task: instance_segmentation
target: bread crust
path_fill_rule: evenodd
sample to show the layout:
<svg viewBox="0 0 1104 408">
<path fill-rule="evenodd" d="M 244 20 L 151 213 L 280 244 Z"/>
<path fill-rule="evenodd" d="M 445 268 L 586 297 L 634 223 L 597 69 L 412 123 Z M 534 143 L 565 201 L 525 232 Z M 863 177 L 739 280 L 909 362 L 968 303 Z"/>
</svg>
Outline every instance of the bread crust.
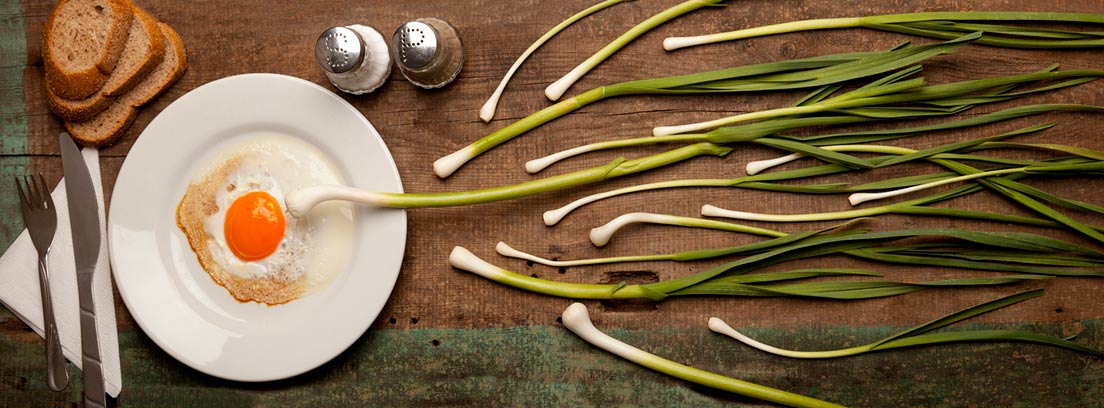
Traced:
<svg viewBox="0 0 1104 408">
<path fill-rule="evenodd" d="M 65 99 L 53 92 L 49 85 L 51 80 L 47 76 L 46 81 L 46 99 L 48 107 L 51 111 L 63 119 L 68 122 L 83 122 L 91 120 L 110 106 L 115 100 L 115 98 L 105 96 L 102 92 L 97 92 L 86 98 L 78 100 Z"/>
<path fill-rule="evenodd" d="M 155 18 L 135 5 L 132 27 L 141 29 L 144 33 L 137 33 L 148 38 L 148 46 L 143 50 L 126 50 L 130 52 L 141 52 L 142 60 L 138 67 L 128 72 L 121 72 L 123 68 L 117 67 L 108 77 L 103 92 L 106 96 L 116 97 L 123 94 L 145 79 L 150 72 L 162 62 L 166 53 L 165 46 L 165 37 L 157 24 L 161 23 Z M 127 42 L 132 41 L 135 34 L 133 28 Z"/>
<path fill-rule="evenodd" d="M 133 16 L 133 9 L 129 0 L 101 0 L 111 8 L 112 17 L 108 29 L 108 34 L 103 49 L 96 55 L 95 64 L 75 69 L 63 69 L 58 60 L 62 57 L 54 54 L 55 42 L 62 42 L 66 41 L 57 30 L 63 9 L 71 3 L 89 0 L 60 0 L 48 20 L 44 31 L 43 50 L 45 73 L 52 90 L 60 97 L 77 100 L 86 98 L 102 88 L 108 76 L 113 70 L 121 55 L 128 37 Z"/>
<path fill-rule="evenodd" d="M 125 46 L 126 41 L 129 35 L 130 25 L 129 20 L 134 16 L 134 7 L 130 0 L 106 0 L 112 5 L 113 9 L 116 8 L 131 16 L 125 22 L 121 21 L 115 23 L 112 27 L 108 37 L 107 48 L 104 52 L 104 57 L 97 66 L 102 73 L 109 74 L 113 71 L 117 62 L 118 61 Z"/>
</svg>

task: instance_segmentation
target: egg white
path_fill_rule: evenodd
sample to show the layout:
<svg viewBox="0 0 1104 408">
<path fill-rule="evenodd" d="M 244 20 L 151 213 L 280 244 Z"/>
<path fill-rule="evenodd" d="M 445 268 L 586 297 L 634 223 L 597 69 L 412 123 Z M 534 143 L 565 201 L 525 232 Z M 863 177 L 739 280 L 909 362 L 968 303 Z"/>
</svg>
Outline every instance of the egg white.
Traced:
<svg viewBox="0 0 1104 408">
<path fill-rule="evenodd" d="M 309 292 L 323 288 L 339 274 L 346 264 L 350 254 L 354 235 L 354 212 L 351 204 L 340 202 L 326 203 L 315 208 L 302 219 L 290 215 L 283 204 L 284 193 L 293 189 L 314 185 L 333 184 L 344 184 L 344 180 L 334 164 L 320 150 L 305 142 L 289 136 L 274 135 L 254 138 L 222 150 L 212 165 L 225 166 L 232 158 L 236 163 L 216 193 L 217 212 L 205 220 L 204 225 L 210 239 L 207 243 L 213 262 L 234 276 L 249 280 L 267 280 L 279 282 L 297 282 L 304 279 Z M 284 237 L 275 252 L 265 258 L 253 261 L 244 261 L 232 253 L 227 244 L 224 227 L 227 210 L 237 197 L 253 191 L 264 191 L 279 201 L 286 223 Z"/>
</svg>

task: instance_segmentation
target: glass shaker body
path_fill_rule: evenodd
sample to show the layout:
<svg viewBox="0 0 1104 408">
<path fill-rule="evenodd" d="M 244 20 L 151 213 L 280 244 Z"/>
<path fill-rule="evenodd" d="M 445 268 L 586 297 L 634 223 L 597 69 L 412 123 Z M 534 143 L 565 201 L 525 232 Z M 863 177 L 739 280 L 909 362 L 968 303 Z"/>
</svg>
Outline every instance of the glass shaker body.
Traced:
<svg viewBox="0 0 1104 408">
<path fill-rule="evenodd" d="M 400 72 L 412 83 L 420 87 L 429 89 L 442 87 L 453 81 L 462 69 L 464 58 L 463 45 L 457 30 L 448 22 L 434 18 L 421 18 L 398 27 L 391 40 L 392 56 Z"/>
</svg>

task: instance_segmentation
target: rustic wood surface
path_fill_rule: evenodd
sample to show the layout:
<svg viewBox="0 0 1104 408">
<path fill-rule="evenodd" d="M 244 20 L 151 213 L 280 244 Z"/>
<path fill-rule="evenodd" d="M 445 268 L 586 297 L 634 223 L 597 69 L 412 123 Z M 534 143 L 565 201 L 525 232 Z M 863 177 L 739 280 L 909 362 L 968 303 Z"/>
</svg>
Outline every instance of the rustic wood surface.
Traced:
<svg viewBox="0 0 1104 408">
<path fill-rule="evenodd" d="M 730 189 L 681 189 L 632 195 L 584 207 L 553 228 L 542 225 L 540 213 L 581 196 L 621 186 L 678 178 L 737 177 L 746 161 L 777 156 L 777 152 L 749 144 L 723 159 L 705 158 L 619 180 L 495 204 L 409 211 L 406 257 L 393 295 L 369 332 L 348 351 L 318 369 L 292 379 L 262 384 L 234 383 L 203 375 L 172 359 L 148 339 L 116 296 L 125 388 L 115 406 L 521 406 L 628 405 L 655 406 L 767 404 L 685 383 L 644 369 L 583 343 L 559 324 L 556 318 L 571 301 L 518 291 L 451 268 L 445 259 L 453 246 L 462 245 L 495 264 L 543 278 L 578 282 L 671 279 L 718 263 L 654 263 L 561 269 L 535 266 L 493 254 L 497 240 L 539 255 L 563 259 L 693 249 L 756 240 L 747 236 L 670 227 L 636 227 L 623 231 L 609 247 L 594 248 L 587 239 L 588 230 L 626 212 L 642 211 L 694 216 L 706 202 L 753 212 L 798 213 L 848 209 L 843 197 L 814 197 Z M 627 97 L 595 104 L 541 127 L 478 158 L 444 181 L 431 173 L 435 159 L 547 105 L 542 88 L 629 27 L 678 1 L 642 0 L 619 5 L 575 24 L 545 45 L 518 72 L 501 101 L 495 120 L 486 125 L 477 118 L 478 109 L 515 58 L 548 28 L 594 1 L 293 1 L 134 0 L 180 33 L 188 49 L 189 71 L 169 91 L 145 108 L 120 142 L 100 152 L 107 200 L 122 162 L 146 125 L 173 100 L 204 83 L 240 73 L 271 72 L 303 78 L 333 89 L 313 60 L 313 41 L 327 26 L 366 23 L 388 34 L 403 22 L 428 15 L 448 20 L 460 30 L 468 57 L 458 80 L 440 91 L 416 89 L 395 70 L 383 88 L 367 96 L 342 95 L 373 123 L 391 149 L 407 192 L 457 191 L 531 180 L 522 168 L 524 161 L 588 142 L 646 135 L 654 125 L 681 123 L 791 104 L 802 92 L 715 96 Z M 1104 350 L 1104 280 L 1066 278 L 1009 287 L 929 291 L 898 297 L 852 302 L 769 299 L 684 298 L 658 303 L 588 302 L 597 326 L 645 350 L 708 370 L 853 406 L 1104 406 L 1104 361 L 1052 348 L 1019 344 L 975 344 L 904 350 L 828 361 L 798 361 L 765 355 L 707 331 L 705 319 L 716 315 L 772 344 L 798 349 L 829 349 L 864 343 L 966 306 L 1031 288 L 1047 288 L 1047 296 L 972 320 L 966 327 L 1019 328 L 1075 338 L 1081 344 Z M 640 38 L 575 85 L 568 94 L 615 82 L 832 53 L 886 49 L 908 39 L 926 44 L 929 40 L 857 29 L 791 34 L 664 52 L 659 43 L 665 36 L 701 34 L 798 19 L 935 10 L 1032 10 L 1104 13 L 1104 3 L 1097 0 L 780 1 L 746 0 L 685 15 Z M 47 112 L 43 91 L 40 33 L 55 2 L 44 0 L 5 0 L 0 7 L 0 247 L 5 248 L 23 228 L 10 178 L 39 171 L 53 184 L 62 177 L 55 138 L 61 122 Z M 0 407 L 76 406 L 80 390 L 77 369 L 66 392 L 52 393 L 46 388 L 43 341 L 7 310 L 0 307 Z M 1007 50 L 968 45 L 957 54 L 926 61 L 924 75 L 933 83 L 1034 71 L 1058 62 L 1065 68 L 1102 68 L 1101 51 Z M 901 141 L 907 147 L 926 147 L 1052 121 L 1059 126 L 1021 139 L 1104 149 L 1100 114 L 1061 113 Z M 943 219 L 889 216 L 868 223 L 879 230 L 918 226 L 1031 231 L 1092 245 L 1068 232 Z M 827 256 L 786 266 L 864 266 L 905 281 L 979 274 L 946 269 L 898 267 Z M 1017 104 L 1058 102 L 1104 105 L 1104 83 L 1099 82 L 973 110 L 963 115 L 977 115 Z M 1104 181 L 1056 179 L 1031 182 L 1060 196 L 1101 204 Z M 667 145 L 586 155 L 545 170 L 551 175 L 604 163 L 619 155 L 634 156 L 666 150 Z M 1028 214 L 999 196 L 985 193 L 954 201 L 955 207 Z M 847 181 L 862 182 L 933 170 L 927 165 L 848 176 Z M 787 231 L 800 231 L 827 224 L 760 225 Z M 1071 215 L 1100 224 L 1084 213 Z"/>
</svg>

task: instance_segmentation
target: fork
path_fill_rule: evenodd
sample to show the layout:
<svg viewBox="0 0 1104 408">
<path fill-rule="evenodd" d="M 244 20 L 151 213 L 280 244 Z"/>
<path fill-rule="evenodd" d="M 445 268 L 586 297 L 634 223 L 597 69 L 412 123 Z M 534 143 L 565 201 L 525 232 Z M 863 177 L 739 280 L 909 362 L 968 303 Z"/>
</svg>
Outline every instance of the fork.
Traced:
<svg viewBox="0 0 1104 408">
<path fill-rule="evenodd" d="M 45 180 L 42 175 L 38 173 L 37 178 L 25 176 L 22 184 L 15 178 L 16 185 L 19 193 L 24 220 L 33 244 L 37 251 L 40 289 L 43 307 L 43 313 L 47 348 L 46 353 L 47 359 L 48 387 L 54 391 L 60 391 L 68 385 L 68 375 L 65 358 L 61 350 L 50 292 L 47 256 L 56 231 L 57 221 L 56 209 Z"/>
</svg>

